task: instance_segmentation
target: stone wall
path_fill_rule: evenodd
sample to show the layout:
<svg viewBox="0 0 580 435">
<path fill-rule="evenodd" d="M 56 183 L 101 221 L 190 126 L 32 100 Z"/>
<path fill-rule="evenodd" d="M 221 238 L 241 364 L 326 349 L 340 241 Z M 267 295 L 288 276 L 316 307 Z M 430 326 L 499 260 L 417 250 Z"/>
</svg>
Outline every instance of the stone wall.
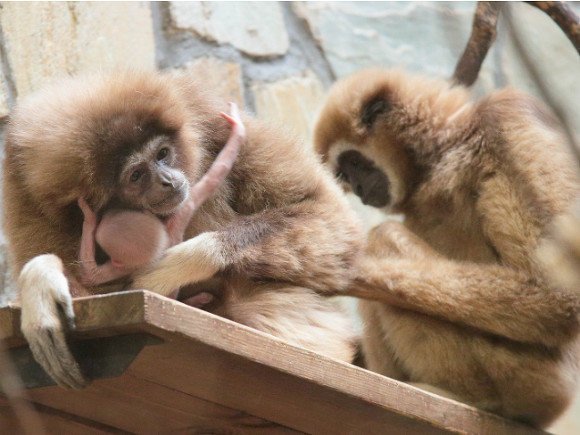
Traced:
<svg viewBox="0 0 580 435">
<path fill-rule="evenodd" d="M 255 2 L 223 3 L 218 2 L 130 3 L 30 3 L 3 3 L 0 12 L 0 116 L 5 116 L 16 100 L 58 77 L 83 71 L 104 70 L 126 65 L 139 68 L 192 68 L 196 74 L 206 74 L 218 86 L 259 116 L 280 121 L 305 136 L 310 132 L 313 117 L 326 88 L 336 79 L 363 67 L 376 65 L 399 66 L 415 71 L 446 77 L 450 75 L 469 35 L 475 2 L 439 3 L 415 2 L 408 3 L 334 2 L 301 3 Z M 570 95 L 570 89 L 578 88 L 580 61 L 571 44 L 555 24 L 541 12 L 524 4 L 513 4 L 517 29 L 528 45 L 542 72 L 569 110 L 574 125 L 580 129 L 580 100 Z M 510 84 L 536 94 L 535 87 L 500 22 L 499 37 L 486 62 L 476 88 L 479 93 Z"/>
<path fill-rule="evenodd" d="M 20 98 L 62 75 L 127 66 L 135 68 L 187 68 L 194 74 L 205 75 L 212 86 L 260 117 L 277 122 L 308 140 L 317 110 L 329 85 L 336 79 L 363 67 L 379 65 L 408 68 L 413 71 L 445 77 L 449 77 L 469 35 L 475 2 L 438 3 L 416 2 L 408 3 L 332 2 L 300 3 L 257 2 L 223 3 L 216 2 L 132 3 L 31 3 L 3 3 L 0 10 L 0 118 L 6 117 L 11 106 Z M 513 4 L 517 27 L 542 73 L 565 108 L 571 122 L 580 132 L 580 100 L 569 91 L 580 86 L 580 60 L 571 44 L 555 24 L 541 12 L 525 4 Z M 500 21 L 499 36 L 485 63 L 475 88 L 479 95 L 504 85 L 513 85 L 537 95 L 537 90 L 519 58 L 507 34 L 504 23 Z M 372 225 L 382 218 L 372 210 L 365 210 L 365 217 Z M 354 200 L 353 205 L 362 211 L 363 207 Z"/>
<path fill-rule="evenodd" d="M 0 119 L 5 121 L 10 109 L 18 100 L 56 78 L 85 71 L 106 70 L 121 66 L 151 69 L 184 68 L 207 79 L 210 85 L 258 116 L 272 121 L 304 138 L 307 147 L 316 113 L 327 89 L 335 79 L 367 66 L 400 66 L 418 72 L 445 77 L 450 76 L 468 38 L 475 6 L 474 2 L 438 3 L 416 2 L 411 3 L 329 2 L 325 3 L 269 2 L 221 3 L 216 2 L 124 3 L 5 3 L 0 4 Z M 542 74 L 566 109 L 572 125 L 580 132 L 580 100 L 577 95 L 580 84 L 580 60 L 572 45 L 554 23 L 539 11 L 525 4 L 512 4 L 517 29 L 525 41 Z M 509 84 L 537 95 L 537 90 L 508 37 L 504 23 L 500 21 L 499 36 L 486 61 L 475 89 L 480 94 Z M 353 199 L 353 206 L 359 210 L 369 226 L 384 218 Z M 0 127 L 0 141 L 4 128 L 3 123 Z M 580 13 L 580 4 L 573 7 Z M 11 294 L 5 290 L 4 299 Z"/>
</svg>

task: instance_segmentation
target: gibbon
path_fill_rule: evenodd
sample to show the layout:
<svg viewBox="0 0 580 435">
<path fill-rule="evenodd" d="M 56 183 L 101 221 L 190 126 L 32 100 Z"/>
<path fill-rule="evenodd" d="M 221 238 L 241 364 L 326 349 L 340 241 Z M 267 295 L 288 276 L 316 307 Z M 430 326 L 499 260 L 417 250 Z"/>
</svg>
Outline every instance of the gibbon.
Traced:
<svg viewBox="0 0 580 435">
<path fill-rule="evenodd" d="M 353 191 L 365 204 L 404 215 L 404 223 L 387 222 L 372 230 L 357 275 L 347 293 L 361 298 L 360 309 L 364 324 L 363 353 L 369 369 L 400 380 L 410 382 L 490 411 L 543 428 L 560 415 L 574 396 L 580 360 L 578 311 L 580 304 L 578 291 L 549 284 L 536 252 L 549 236 L 550 223 L 567 212 L 579 192 L 578 175 L 555 118 L 538 101 L 515 90 L 503 89 L 473 103 L 467 90 L 442 81 L 410 75 L 400 71 L 375 69 L 359 72 L 333 85 L 315 130 L 315 146 L 347 191 Z"/>
<path fill-rule="evenodd" d="M 120 289 L 114 285 L 87 288 L 80 283 L 81 269 L 78 260 L 83 220 L 77 201 L 83 197 L 92 210 L 129 209 L 147 211 L 161 218 L 174 214 L 188 197 L 189 187 L 202 177 L 228 139 L 231 127 L 219 114 L 228 106 L 214 97 L 203 82 L 185 74 L 125 72 L 67 79 L 24 99 L 12 113 L 6 136 L 6 156 L 4 164 L 4 221 L 13 271 L 16 275 L 22 309 L 21 328 L 36 359 L 58 384 L 79 389 L 87 383 L 66 345 L 63 326 L 57 308 L 61 308 L 71 325 L 75 319 L 70 297 Z M 136 273 L 131 288 L 144 289 L 167 295 L 191 283 L 204 291 L 204 281 L 222 292 L 216 312 L 311 350 L 344 361 L 353 360 L 357 336 L 349 318 L 337 305 L 317 293 L 334 293 L 347 287 L 363 243 L 359 224 L 339 187 L 324 169 L 315 153 L 299 142 L 254 119 L 243 117 L 247 138 L 229 175 L 212 196 L 196 211 L 186 230 L 183 242 L 168 249 L 157 263 Z"/>
</svg>

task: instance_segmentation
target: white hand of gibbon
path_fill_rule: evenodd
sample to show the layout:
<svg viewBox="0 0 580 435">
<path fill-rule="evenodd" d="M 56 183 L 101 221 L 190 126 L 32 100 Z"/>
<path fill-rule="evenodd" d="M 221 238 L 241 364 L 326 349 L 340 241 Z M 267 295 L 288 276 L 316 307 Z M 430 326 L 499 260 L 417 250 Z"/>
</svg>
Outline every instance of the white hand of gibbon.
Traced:
<svg viewBox="0 0 580 435">
<path fill-rule="evenodd" d="M 74 326 L 74 314 L 68 281 L 63 272 L 63 266 L 61 261 L 57 256 L 50 254 L 36 256 L 26 264 L 19 275 L 18 283 L 21 293 L 21 328 L 24 335 L 36 360 L 53 379 L 61 386 L 77 389 L 83 388 L 87 383 L 80 370 L 66 343 L 63 324 L 58 309 L 60 307 L 69 325 Z"/>
<path fill-rule="evenodd" d="M 136 276 L 133 282 L 132 288 L 148 290 L 166 296 L 185 285 L 205 280 L 210 278 L 221 269 L 227 265 L 218 239 L 215 232 L 207 232 L 178 244 L 167 250 L 162 258 L 151 267 Z"/>
</svg>

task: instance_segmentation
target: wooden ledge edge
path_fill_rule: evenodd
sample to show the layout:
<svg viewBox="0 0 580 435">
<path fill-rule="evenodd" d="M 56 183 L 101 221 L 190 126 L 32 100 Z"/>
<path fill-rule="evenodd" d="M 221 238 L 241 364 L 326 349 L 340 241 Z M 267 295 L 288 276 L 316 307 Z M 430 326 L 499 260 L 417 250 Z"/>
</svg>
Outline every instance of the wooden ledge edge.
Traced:
<svg viewBox="0 0 580 435">
<path fill-rule="evenodd" d="M 81 338 L 85 333 L 97 330 L 143 324 L 145 317 L 145 300 L 147 291 L 131 290 L 114 293 L 75 298 L 73 302 L 76 327 L 71 333 L 72 339 Z M 20 329 L 20 308 L 15 306 L 0 307 L 0 339 L 4 340 L 6 347 L 10 348 L 26 344 Z"/>
<path fill-rule="evenodd" d="M 517 434 L 546 433 L 450 399 L 444 398 L 409 385 L 343 362 L 334 360 L 308 350 L 294 346 L 282 340 L 232 321 L 186 305 L 174 300 L 144 290 L 131 290 L 116 293 L 78 298 L 74 302 L 77 326 L 71 337 L 116 335 L 124 327 L 129 327 L 163 337 L 170 337 L 174 334 L 202 343 L 215 349 L 292 376 L 299 382 L 305 382 L 323 390 L 334 392 L 350 398 L 353 402 L 376 408 L 380 412 L 392 413 L 448 431 L 464 433 L 504 433 Z M 25 344 L 20 329 L 20 313 L 18 308 L 6 307 L 0 309 L 0 336 L 9 348 Z"/>
<path fill-rule="evenodd" d="M 203 343 L 209 346 L 285 373 L 319 386 L 349 396 L 354 400 L 415 420 L 419 420 L 444 430 L 491 433 L 498 429 L 511 434 L 540 434 L 545 432 L 430 392 L 347 363 L 329 358 L 309 350 L 293 345 L 273 336 L 238 323 L 149 292 L 145 292 L 145 322 L 164 331 L 169 331 Z M 466 427 L 457 427 L 457 421 L 462 421 Z M 432 414 L 435 409 L 438 415 Z"/>
</svg>

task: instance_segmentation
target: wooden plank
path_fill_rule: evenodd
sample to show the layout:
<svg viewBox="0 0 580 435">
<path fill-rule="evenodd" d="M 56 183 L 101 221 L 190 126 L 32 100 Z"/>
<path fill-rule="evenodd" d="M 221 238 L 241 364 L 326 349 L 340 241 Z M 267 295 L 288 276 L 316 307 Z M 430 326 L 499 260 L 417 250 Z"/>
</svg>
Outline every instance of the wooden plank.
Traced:
<svg viewBox="0 0 580 435">
<path fill-rule="evenodd" d="M 126 374 L 122 377 L 103 380 L 95 383 L 85 390 L 78 392 L 66 390 L 55 396 L 54 388 L 41 388 L 30 391 L 30 397 L 36 403 L 48 405 L 56 409 L 132 433 L 153 434 L 172 432 L 180 433 L 189 431 L 218 433 L 269 433 L 297 433 L 273 423 L 238 410 L 225 407 L 184 393 L 180 391 Z"/>
<path fill-rule="evenodd" d="M 77 330 L 71 336 L 72 341 L 86 338 L 92 338 L 116 335 L 125 332 L 137 331 L 144 324 L 145 310 L 145 296 L 147 292 L 137 291 L 127 291 L 118 293 L 77 298 L 74 301 L 74 308 L 77 319 Z M 20 310 L 15 307 L 5 307 L 0 309 L 0 337 L 4 340 L 7 347 L 15 347 L 26 343 L 20 331 Z"/>
<path fill-rule="evenodd" d="M 72 338 L 77 339 L 123 334 L 128 331 L 152 334 L 162 339 L 164 344 L 144 347 L 124 374 L 118 378 L 95 381 L 88 389 L 78 392 L 52 387 L 30 390 L 34 402 L 111 427 L 130 432 L 157 433 L 161 431 L 212 431 L 232 433 L 276 433 L 280 432 L 339 433 L 471 433 L 496 434 L 541 433 L 522 425 L 344 363 L 295 347 L 261 332 L 147 292 L 125 292 L 117 294 L 75 300 L 77 329 Z M 10 346 L 23 344 L 18 328 L 18 312 L 12 309 L 2 309 L 0 313 L 0 327 Z"/>
<path fill-rule="evenodd" d="M 116 433 L 123 433 L 115 428 L 102 425 L 88 420 L 82 419 L 75 415 L 69 414 L 47 407 L 36 405 L 36 409 L 39 414 L 42 421 L 43 429 L 49 434 L 71 434 L 98 435 Z M 21 423 L 16 417 L 9 405 L 6 403 L 0 406 L 0 425 L 1 433 L 6 434 L 19 434 L 24 433 L 24 428 Z"/>
</svg>

